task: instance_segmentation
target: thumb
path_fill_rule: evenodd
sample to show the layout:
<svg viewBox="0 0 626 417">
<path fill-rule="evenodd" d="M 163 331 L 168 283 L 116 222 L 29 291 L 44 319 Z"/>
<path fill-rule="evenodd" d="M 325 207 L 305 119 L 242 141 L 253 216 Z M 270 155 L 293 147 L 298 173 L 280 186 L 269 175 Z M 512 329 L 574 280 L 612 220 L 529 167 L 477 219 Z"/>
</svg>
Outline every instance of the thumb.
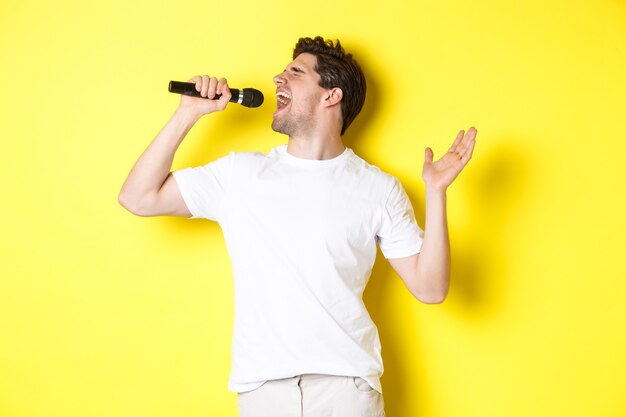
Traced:
<svg viewBox="0 0 626 417">
<path fill-rule="evenodd" d="M 425 148 L 425 163 L 431 163 L 433 160 L 433 152 L 431 148 L 430 147 L 426 147 L 428 148 Z"/>
</svg>

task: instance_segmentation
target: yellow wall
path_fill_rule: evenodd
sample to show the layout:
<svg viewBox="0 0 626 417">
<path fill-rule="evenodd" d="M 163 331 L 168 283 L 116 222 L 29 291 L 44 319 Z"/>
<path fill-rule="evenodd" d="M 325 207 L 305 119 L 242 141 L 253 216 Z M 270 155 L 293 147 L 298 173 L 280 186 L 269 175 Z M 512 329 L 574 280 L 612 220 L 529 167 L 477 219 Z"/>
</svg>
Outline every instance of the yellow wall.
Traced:
<svg viewBox="0 0 626 417">
<path fill-rule="evenodd" d="M 400 178 L 411 196 L 419 222 L 423 225 L 424 206 L 421 170 L 425 146 L 432 146 L 438 159 L 460 130 L 475 124 L 479 132 L 473 159 L 448 192 L 453 274 L 450 295 L 442 306 L 416 302 L 380 254 L 365 299 L 381 334 L 386 370 L 382 379 L 388 417 L 626 416 L 626 270 L 624 266 L 626 143 L 626 2 L 615 0 L 581 1 L 372 1 L 266 2 L 239 0 L 230 2 L 68 1 L 4 0 L 0 5 L 0 118 L 2 198 L 0 228 L 0 417 L 103 417 L 236 416 L 236 395 L 227 391 L 233 306 L 231 269 L 219 226 L 208 221 L 134 217 L 117 204 L 117 194 L 134 161 L 166 122 L 180 98 L 167 92 L 167 82 L 205 73 L 228 76 L 232 87 L 255 86 L 271 97 L 273 75 L 284 69 L 298 36 L 322 35 L 340 39 L 363 63 L 370 87 L 366 107 L 345 140 L 359 155 Z M 273 103 L 254 111 L 236 107 L 198 122 L 175 158 L 174 169 L 206 163 L 231 151 L 267 150 L 287 140 L 269 129 Z"/>
</svg>

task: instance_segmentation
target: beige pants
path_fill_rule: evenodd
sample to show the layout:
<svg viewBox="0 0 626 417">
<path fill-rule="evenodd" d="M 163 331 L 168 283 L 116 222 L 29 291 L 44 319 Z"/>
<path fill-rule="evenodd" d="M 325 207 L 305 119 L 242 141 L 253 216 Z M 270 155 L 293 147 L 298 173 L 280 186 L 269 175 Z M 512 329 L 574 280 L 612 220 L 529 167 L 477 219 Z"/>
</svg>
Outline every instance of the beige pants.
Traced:
<svg viewBox="0 0 626 417">
<path fill-rule="evenodd" d="M 384 404 L 382 394 L 375 390 L 362 378 L 355 377 L 315 374 L 306 374 L 288 378 L 268 381 L 258 388 L 254 390 L 238 394 L 238 407 L 240 417 L 385 417 Z"/>
</svg>

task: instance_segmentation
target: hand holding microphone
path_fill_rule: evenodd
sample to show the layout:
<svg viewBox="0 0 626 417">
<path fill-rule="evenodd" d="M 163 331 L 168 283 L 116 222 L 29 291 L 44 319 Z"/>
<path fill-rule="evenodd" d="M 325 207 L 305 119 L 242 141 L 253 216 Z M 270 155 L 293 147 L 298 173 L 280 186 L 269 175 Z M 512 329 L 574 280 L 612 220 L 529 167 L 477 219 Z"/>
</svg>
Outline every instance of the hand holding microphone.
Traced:
<svg viewBox="0 0 626 417">
<path fill-rule="evenodd" d="M 195 97 L 187 95 L 182 95 L 179 108 L 193 113 L 198 116 L 224 110 L 230 98 L 230 91 L 227 82 L 225 78 L 218 79 L 207 75 L 193 77 L 189 81 L 199 96 Z M 220 99 L 214 99 L 216 94 L 222 94 Z M 211 98 L 207 101 L 205 98 Z"/>
<path fill-rule="evenodd" d="M 263 96 L 261 92 L 255 89 L 247 88 L 241 90 L 229 88 L 225 78 L 219 79 L 205 75 L 194 77 L 187 82 L 170 81 L 168 88 L 169 92 L 182 94 L 181 101 L 181 107 L 197 109 L 203 114 L 224 110 L 229 101 L 241 104 L 246 107 L 259 107 L 263 102 Z"/>
</svg>

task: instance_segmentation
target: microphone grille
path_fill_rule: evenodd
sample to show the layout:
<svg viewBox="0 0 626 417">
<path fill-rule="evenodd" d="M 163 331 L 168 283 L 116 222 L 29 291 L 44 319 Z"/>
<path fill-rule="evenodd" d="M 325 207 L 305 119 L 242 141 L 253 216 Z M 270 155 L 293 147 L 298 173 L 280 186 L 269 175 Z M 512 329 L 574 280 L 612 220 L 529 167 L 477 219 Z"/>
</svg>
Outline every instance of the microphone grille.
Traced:
<svg viewBox="0 0 626 417">
<path fill-rule="evenodd" d="M 244 106 L 253 108 L 261 106 L 264 101 L 264 97 L 261 91 L 251 88 L 244 88 L 242 94 L 243 98 L 241 104 Z"/>
</svg>

